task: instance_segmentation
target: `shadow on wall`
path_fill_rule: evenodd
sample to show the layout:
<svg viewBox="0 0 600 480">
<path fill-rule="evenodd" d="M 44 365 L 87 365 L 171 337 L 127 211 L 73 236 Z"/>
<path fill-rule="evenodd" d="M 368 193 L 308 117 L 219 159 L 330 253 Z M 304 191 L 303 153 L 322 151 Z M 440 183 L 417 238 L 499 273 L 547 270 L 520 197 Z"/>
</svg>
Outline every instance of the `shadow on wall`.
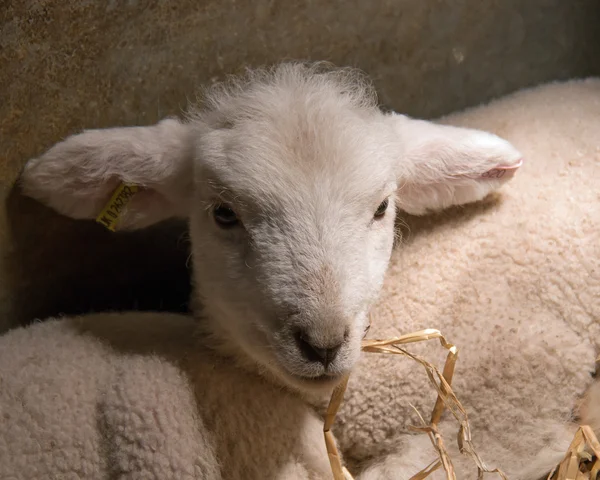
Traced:
<svg viewBox="0 0 600 480">
<path fill-rule="evenodd" d="M 17 185 L 10 192 L 6 204 L 9 243 L 6 247 L 4 266 L 5 285 L 10 289 L 9 326 L 25 325 L 35 320 L 60 315 L 75 315 L 90 312 L 131 310 L 187 312 L 191 288 L 189 268 L 189 243 L 185 222 L 166 222 L 141 231 L 114 234 L 93 221 L 76 221 L 60 215 L 36 201 L 22 195 Z"/>
</svg>

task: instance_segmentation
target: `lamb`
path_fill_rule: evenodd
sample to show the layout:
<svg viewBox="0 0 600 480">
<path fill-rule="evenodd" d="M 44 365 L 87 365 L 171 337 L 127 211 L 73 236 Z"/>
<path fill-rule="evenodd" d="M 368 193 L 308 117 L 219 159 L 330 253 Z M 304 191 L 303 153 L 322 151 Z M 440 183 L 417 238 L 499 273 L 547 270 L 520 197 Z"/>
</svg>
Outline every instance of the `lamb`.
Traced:
<svg viewBox="0 0 600 480">
<path fill-rule="evenodd" d="M 520 164 L 521 154 L 506 141 L 483 131 L 434 124 L 378 111 L 372 87 L 354 72 L 286 63 L 212 90 L 203 109 L 192 111 L 186 120 L 166 119 L 155 126 L 91 131 L 69 138 L 26 166 L 22 179 L 24 192 L 72 218 L 94 218 L 120 182 L 143 186 L 121 218 L 119 230 L 142 228 L 172 217 L 189 218 L 192 239 L 196 320 L 170 315 L 130 313 L 57 320 L 14 331 L 2 338 L 1 361 L 2 402 L 7 428 L 2 430 L 1 476 L 36 479 L 45 476 L 155 478 L 328 478 L 329 465 L 322 441 L 322 423 L 309 403 L 328 394 L 334 384 L 354 367 L 369 313 L 381 289 L 394 241 L 394 212 L 399 209 L 418 214 L 481 200 L 509 179 L 488 172 L 510 172 Z M 396 469 L 373 467 L 365 475 L 407 479 L 416 469 L 392 456 Z M 80 432 L 69 439 L 54 422 L 59 414 L 62 422 L 86 420 Z M 40 437 L 24 438 L 43 425 Z M 228 393 L 235 398 L 228 406 L 224 401 Z"/>
</svg>

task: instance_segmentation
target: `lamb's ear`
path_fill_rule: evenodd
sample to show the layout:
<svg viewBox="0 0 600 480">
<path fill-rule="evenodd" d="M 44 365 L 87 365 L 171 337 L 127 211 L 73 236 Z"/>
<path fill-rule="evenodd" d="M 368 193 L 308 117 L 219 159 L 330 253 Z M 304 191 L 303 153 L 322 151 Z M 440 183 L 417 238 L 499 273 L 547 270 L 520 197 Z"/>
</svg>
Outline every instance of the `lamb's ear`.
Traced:
<svg viewBox="0 0 600 480">
<path fill-rule="evenodd" d="M 24 194 L 34 198 L 63 214 L 76 219 L 92 219 L 97 217 L 109 202 L 115 190 L 122 184 L 139 186 L 139 192 L 134 195 L 120 214 L 116 229 L 132 229 L 141 228 L 171 217 L 187 217 L 193 188 L 193 135 L 191 126 L 171 117 L 152 126 L 89 130 L 70 137 L 54 146 L 40 157 L 30 160 L 24 168 L 20 181 Z"/>
<path fill-rule="evenodd" d="M 490 133 L 472 129 L 453 127 L 410 118 L 399 114 L 390 114 L 387 120 L 391 122 L 395 137 L 399 141 L 397 149 L 399 155 L 398 174 L 399 181 L 398 198 L 398 207 L 416 216 L 453 206 L 474 202 L 480 200 L 509 180 L 522 163 L 521 154 L 508 142 Z"/>
</svg>

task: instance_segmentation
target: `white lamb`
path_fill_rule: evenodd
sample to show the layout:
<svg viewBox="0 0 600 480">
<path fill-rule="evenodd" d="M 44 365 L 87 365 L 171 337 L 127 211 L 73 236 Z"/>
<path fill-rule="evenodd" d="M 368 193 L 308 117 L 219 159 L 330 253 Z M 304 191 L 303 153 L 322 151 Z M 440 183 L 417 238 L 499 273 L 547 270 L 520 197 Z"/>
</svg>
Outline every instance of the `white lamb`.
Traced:
<svg viewBox="0 0 600 480">
<path fill-rule="evenodd" d="M 120 182 L 142 186 L 120 218 L 119 230 L 142 228 L 173 216 L 190 218 L 196 300 L 196 320 L 174 315 L 128 313 L 49 321 L 9 333 L 0 340 L 0 479 L 9 478 L 215 478 L 330 478 L 330 468 L 322 437 L 322 423 L 311 403 L 328 396 L 334 384 L 357 363 L 368 315 L 381 290 L 393 246 L 395 209 L 420 214 L 481 200 L 505 182 L 522 157 L 507 141 L 482 131 L 444 126 L 379 111 L 371 85 L 354 71 L 287 63 L 211 89 L 206 103 L 185 120 L 167 119 L 154 126 L 90 131 L 69 138 L 26 166 L 22 179 L 24 192 L 66 215 L 82 219 L 95 218 Z M 396 452 L 364 473 L 367 478 L 408 478 L 424 465 L 414 465 L 422 437 L 406 453 Z M 518 479 L 535 479 L 548 471 L 545 462 L 527 473 L 515 472 Z"/>
</svg>

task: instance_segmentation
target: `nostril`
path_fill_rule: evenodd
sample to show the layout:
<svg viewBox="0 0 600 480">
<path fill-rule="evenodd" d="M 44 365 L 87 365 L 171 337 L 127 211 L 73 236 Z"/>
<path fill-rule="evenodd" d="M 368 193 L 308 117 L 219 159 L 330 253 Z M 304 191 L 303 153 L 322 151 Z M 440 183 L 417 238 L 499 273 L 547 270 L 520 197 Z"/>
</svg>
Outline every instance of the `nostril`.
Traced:
<svg viewBox="0 0 600 480">
<path fill-rule="evenodd" d="M 302 332 L 297 332 L 296 335 L 296 341 L 299 348 L 301 352 L 306 359 L 310 361 L 315 361 L 322 362 L 326 355 L 326 350 L 322 348 L 314 347 L 310 342 L 307 336 Z"/>
<path fill-rule="evenodd" d="M 314 362 L 322 363 L 326 369 L 337 355 L 342 345 L 341 343 L 332 347 L 326 348 L 315 346 L 304 332 L 298 332 L 296 335 L 296 341 L 299 348 L 304 357 L 309 361 Z"/>
<path fill-rule="evenodd" d="M 331 348 L 326 349 L 326 357 L 324 365 L 325 368 L 328 368 L 329 364 L 334 361 L 341 347 L 341 343 L 336 346 Z"/>
</svg>

